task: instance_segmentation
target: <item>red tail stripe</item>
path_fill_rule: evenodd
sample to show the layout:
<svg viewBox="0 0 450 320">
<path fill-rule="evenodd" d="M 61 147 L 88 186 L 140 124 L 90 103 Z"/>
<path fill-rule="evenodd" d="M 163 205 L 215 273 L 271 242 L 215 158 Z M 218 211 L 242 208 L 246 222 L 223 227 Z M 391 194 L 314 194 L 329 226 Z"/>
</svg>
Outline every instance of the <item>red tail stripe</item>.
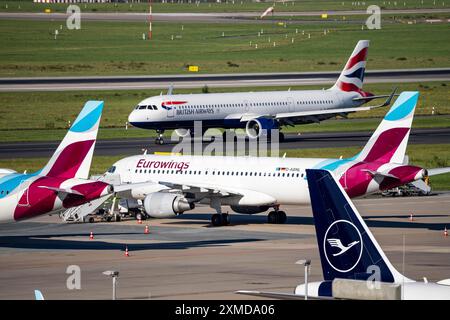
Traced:
<svg viewBox="0 0 450 320">
<path fill-rule="evenodd" d="M 64 149 L 56 160 L 49 172 L 46 176 L 53 177 L 67 178 L 67 179 L 75 177 L 78 170 L 95 141 L 96 140 L 88 140 L 84 141 L 80 141 L 69 145 Z"/>
<path fill-rule="evenodd" d="M 364 47 L 359 53 L 354 56 L 350 58 L 345 68 L 345 70 L 351 69 L 356 63 L 367 60 L 366 59 L 367 53 L 367 47 Z"/>
<path fill-rule="evenodd" d="M 347 92 L 357 92 L 363 97 L 369 97 L 373 95 L 373 94 L 366 92 L 362 90 L 357 86 L 351 83 L 344 82 L 342 81 L 338 81 L 337 85 L 340 90 Z"/>
<path fill-rule="evenodd" d="M 374 162 L 389 163 L 392 157 L 398 148 L 408 132 L 409 132 L 410 128 L 393 128 L 388 130 L 381 133 L 374 144 L 366 157 L 363 161 L 366 162 Z"/>
</svg>

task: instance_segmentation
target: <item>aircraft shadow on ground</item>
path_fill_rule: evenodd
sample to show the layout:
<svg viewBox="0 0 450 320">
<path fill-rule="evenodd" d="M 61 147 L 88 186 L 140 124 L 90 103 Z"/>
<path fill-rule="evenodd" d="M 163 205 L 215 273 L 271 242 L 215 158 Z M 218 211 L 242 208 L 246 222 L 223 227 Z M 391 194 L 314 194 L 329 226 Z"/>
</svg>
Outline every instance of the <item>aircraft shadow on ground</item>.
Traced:
<svg viewBox="0 0 450 320">
<path fill-rule="evenodd" d="M 59 236 L 77 236 L 73 235 L 25 236 L 0 236 L 0 247 L 7 248 L 27 249 L 48 250 L 110 250 L 125 251 L 126 245 L 130 251 L 154 250 L 181 249 L 187 249 L 199 247 L 216 247 L 225 246 L 238 243 L 261 241 L 261 239 L 252 238 L 244 239 L 210 240 L 192 241 L 153 243 L 129 243 L 126 239 L 121 243 L 112 243 L 100 240 L 78 241 L 74 240 L 54 239 Z M 114 234 L 105 234 L 109 236 Z"/>
<path fill-rule="evenodd" d="M 448 224 L 442 223 L 425 223 L 416 220 L 421 218 L 444 217 L 450 217 L 450 215 L 443 214 L 441 215 L 414 215 L 415 221 L 409 221 L 409 215 L 396 215 L 374 216 L 364 216 L 363 218 L 370 229 L 371 228 L 393 228 L 416 229 L 443 230 L 446 226 L 450 229 L 450 220 Z M 211 214 L 184 214 L 173 221 L 165 223 L 165 225 L 196 224 L 202 224 L 206 227 L 211 227 L 209 222 L 210 220 Z M 231 226 L 238 225 L 261 224 L 267 223 L 267 216 L 262 214 L 258 215 L 246 215 L 232 214 L 231 219 Z M 287 222 L 284 224 L 293 225 L 314 225 L 313 217 L 293 217 L 288 215 Z M 379 219 L 392 219 L 395 218 L 400 218 L 406 221 L 392 221 L 376 220 Z M 205 222 L 201 221 L 197 221 L 193 222 L 192 220 L 206 220 Z"/>
</svg>

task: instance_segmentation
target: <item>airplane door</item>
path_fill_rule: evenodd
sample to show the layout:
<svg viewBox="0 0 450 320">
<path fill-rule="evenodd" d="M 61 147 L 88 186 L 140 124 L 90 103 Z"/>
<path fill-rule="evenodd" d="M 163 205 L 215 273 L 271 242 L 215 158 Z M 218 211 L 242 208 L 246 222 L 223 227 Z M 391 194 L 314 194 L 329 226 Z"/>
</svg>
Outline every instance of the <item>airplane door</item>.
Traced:
<svg viewBox="0 0 450 320">
<path fill-rule="evenodd" d="M 294 101 L 292 97 L 288 97 L 287 99 L 288 107 L 288 112 L 292 112 L 295 111 Z"/>
<path fill-rule="evenodd" d="M 29 199 L 29 187 L 31 184 L 31 182 L 26 180 L 22 180 L 20 185 L 25 189 L 23 193 L 19 192 L 17 193 L 18 199 L 18 206 L 25 207 L 26 207 L 30 206 Z"/>
<path fill-rule="evenodd" d="M 168 106 L 167 111 L 167 117 L 169 118 L 173 118 L 174 116 L 175 110 L 175 106 L 171 105 L 173 106 Z"/>
</svg>

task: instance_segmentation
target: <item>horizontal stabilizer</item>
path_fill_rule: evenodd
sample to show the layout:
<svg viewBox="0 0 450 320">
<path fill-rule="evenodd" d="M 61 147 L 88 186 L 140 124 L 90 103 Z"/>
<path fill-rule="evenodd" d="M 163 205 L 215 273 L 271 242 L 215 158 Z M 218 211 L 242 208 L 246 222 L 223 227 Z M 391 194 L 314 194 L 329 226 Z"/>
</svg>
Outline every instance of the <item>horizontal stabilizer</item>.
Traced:
<svg viewBox="0 0 450 320">
<path fill-rule="evenodd" d="M 83 194 L 77 191 L 70 188 L 61 188 L 46 186 L 39 186 L 39 188 L 48 189 L 59 193 L 72 194 L 80 196 L 84 196 Z"/>
<path fill-rule="evenodd" d="M 380 171 L 375 171 L 368 169 L 362 169 L 361 171 L 367 172 L 368 173 L 375 178 L 375 177 L 390 178 L 396 179 L 398 180 L 400 179 L 396 176 L 388 173 L 378 172 Z"/>
<path fill-rule="evenodd" d="M 441 174 L 450 173 L 450 167 L 445 167 L 441 168 L 438 168 L 428 169 L 428 176 L 432 176 Z"/>
</svg>

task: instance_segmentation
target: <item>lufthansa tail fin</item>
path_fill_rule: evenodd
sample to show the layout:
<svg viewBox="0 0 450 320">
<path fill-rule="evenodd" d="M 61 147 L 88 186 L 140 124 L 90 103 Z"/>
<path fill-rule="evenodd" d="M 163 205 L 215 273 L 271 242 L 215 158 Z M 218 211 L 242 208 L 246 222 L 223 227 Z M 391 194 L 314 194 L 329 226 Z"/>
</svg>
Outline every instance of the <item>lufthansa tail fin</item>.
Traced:
<svg viewBox="0 0 450 320">
<path fill-rule="evenodd" d="M 76 178 L 87 179 L 88 177 L 91 164 L 104 103 L 103 101 L 88 101 L 83 108 L 50 160 L 46 165 L 38 174 L 51 177 L 70 178 Z"/>
<path fill-rule="evenodd" d="M 331 88 L 338 90 L 346 92 L 354 92 L 359 93 L 361 97 L 368 97 L 373 95 L 362 90 L 365 72 L 366 65 L 366 61 L 368 50 L 369 44 L 369 40 L 360 40 L 358 42 L 334 86 Z"/>
<path fill-rule="evenodd" d="M 317 169 L 307 169 L 306 172 L 310 195 L 316 233 L 323 272 L 324 280 L 331 281 L 336 278 L 341 278 L 363 280 L 375 280 L 383 282 L 391 282 L 412 281 L 403 277 L 391 264 L 355 207 L 339 183 L 337 183 L 329 171 Z"/>
<path fill-rule="evenodd" d="M 419 92 L 415 91 L 413 92 L 402 92 L 388 112 L 361 152 L 356 156 L 355 160 L 367 162 L 394 163 L 403 164 L 415 110 L 418 100 Z"/>
</svg>

